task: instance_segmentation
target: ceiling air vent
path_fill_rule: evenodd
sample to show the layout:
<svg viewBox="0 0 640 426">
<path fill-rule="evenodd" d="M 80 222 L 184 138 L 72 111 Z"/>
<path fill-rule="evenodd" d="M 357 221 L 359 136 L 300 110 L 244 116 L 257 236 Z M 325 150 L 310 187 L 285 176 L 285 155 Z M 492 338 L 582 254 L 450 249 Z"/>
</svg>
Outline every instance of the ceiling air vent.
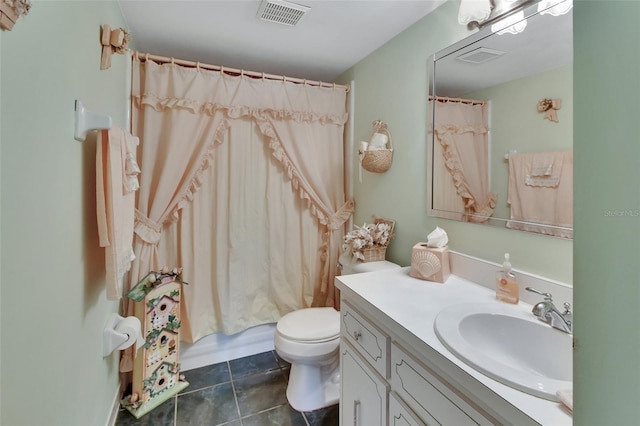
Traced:
<svg viewBox="0 0 640 426">
<path fill-rule="evenodd" d="M 477 64 L 481 64 L 497 58 L 504 54 L 505 52 L 484 47 L 480 47 L 469 52 L 463 54 L 457 57 L 458 60 L 471 63 Z"/>
<path fill-rule="evenodd" d="M 260 5 L 257 16 L 261 19 L 264 20 L 289 26 L 296 26 L 302 18 L 310 9 L 310 7 L 304 6 L 281 0 L 263 0 Z"/>
</svg>

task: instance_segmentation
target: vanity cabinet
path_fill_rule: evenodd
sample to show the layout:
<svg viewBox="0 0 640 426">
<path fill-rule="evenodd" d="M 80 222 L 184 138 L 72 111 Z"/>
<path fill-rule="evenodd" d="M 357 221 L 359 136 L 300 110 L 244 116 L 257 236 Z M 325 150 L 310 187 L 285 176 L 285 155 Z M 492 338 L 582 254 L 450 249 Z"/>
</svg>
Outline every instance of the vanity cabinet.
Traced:
<svg viewBox="0 0 640 426">
<path fill-rule="evenodd" d="M 390 341 L 389 336 L 382 331 L 375 325 L 347 303 L 341 308 L 341 333 L 342 341 L 348 341 L 371 366 L 375 371 L 385 379 L 389 377 L 389 351 Z"/>
<path fill-rule="evenodd" d="M 358 426 L 385 426 L 387 422 L 388 391 L 389 386 L 385 380 L 377 374 L 349 343 L 343 341 L 340 346 L 341 377 L 340 424 L 345 426 L 349 425 Z"/>
<path fill-rule="evenodd" d="M 343 296 L 341 304 L 341 386 L 340 421 L 342 426 L 405 425 L 415 426 L 428 425 L 488 425 L 496 423 L 474 407 L 459 391 L 438 376 L 416 353 L 412 353 L 397 335 L 380 320 L 357 309 Z"/>
<path fill-rule="evenodd" d="M 340 421 L 342 426 L 406 425 L 465 425 L 572 426 L 572 415 L 558 402 L 537 397 L 495 380 L 456 357 L 440 340 L 434 327 L 438 315 L 445 309 L 458 304 L 475 303 L 497 304 L 494 289 L 479 285 L 453 273 L 444 284 L 415 279 L 409 275 L 410 267 L 336 277 L 336 286 L 341 296 L 341 390 Z M 451 253 L 459 272 L 489 277 L 492 285 L 496 265 L 486 264 Z M 557 293 L 564 288 L 529 275 L 531 285 Z M 376 412 L 375 419 L 361 417 L 368 411 Z"/>
<path fill-rule="evenodd" d="M 398 395 L 401 400 L 427 424 L 450 424 L 458 426 L 475 425 L 489 425 L 493 423 L 488 420 L 462 397 L 453 387 L 439 378 L 435 372 L 412 356 L 395 341 L 391 347 L 391 386 Z"/>
<path fill-rule="evenodd" d="M 388 417 L 390 426 L 424 426 L 425 422 L 421 421 L 403 402 L 395 392 L 391 392 L 389 396 L 389 413 Z M 438 425 L 438 423 L 434 421 L 426 424 Z"/>
<path fill-rule="evenodd" d="M 389 373 L 389 337 L 378 328 L 347 304 L 343 304 L 341 311 L 341 339 L 340 348 L 341 378 L 340 425 L 366 426 L 387 425 L 388 394 L 389 385 L 386 379 Z"/>
</svg>

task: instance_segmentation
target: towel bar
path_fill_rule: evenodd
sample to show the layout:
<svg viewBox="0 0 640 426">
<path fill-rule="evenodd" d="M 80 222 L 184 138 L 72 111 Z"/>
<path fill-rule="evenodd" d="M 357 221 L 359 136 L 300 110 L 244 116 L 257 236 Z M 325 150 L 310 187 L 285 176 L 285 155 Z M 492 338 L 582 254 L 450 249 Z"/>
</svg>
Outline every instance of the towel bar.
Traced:
<svg viewBox="0 0 640 426">
<path fill-rule="evenodd" d="M 87 110 L 82 102 L 76 99 L 75 104 L 75 129 L 74 138 L 82 143 L 86 138 L 87 132 L 96 130 L 109 129 L 112 127 L 112 118 L 107 115 L 94 113 Z"/>
</svg>

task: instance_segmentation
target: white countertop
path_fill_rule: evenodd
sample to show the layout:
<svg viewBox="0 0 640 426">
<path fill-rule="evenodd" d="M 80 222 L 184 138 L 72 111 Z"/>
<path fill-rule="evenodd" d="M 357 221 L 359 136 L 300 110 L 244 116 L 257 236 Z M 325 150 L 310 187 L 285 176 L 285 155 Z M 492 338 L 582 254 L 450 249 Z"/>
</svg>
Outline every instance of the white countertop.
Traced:
<svg viewBox="0 0 640 426">
<path fill-rule="evenodd" d="M 494 291 L 454 275 L 450 276 L 444 284 L 415 279 L 408 275 L 409 267 L 400 269 L 336 277 L 336 286 L 347 296 L 354 294 L 360 297 L 383 313 L 414 336 L 447 358 L 454 364 L 476 379 L 509 403 L 542 425 L 569 425 L 573 423 L 571 414 L 562 404 L 533 396 L 505 385 L 479 372 L 459 359 L 444 346 L 437 337 L 433 325 L 439 311 L 454 304 L 472 302 L 503 303 L 496 300 Z M 531 306 L 520 301 L 521 309 L 531 312 Z"/>
</svg>

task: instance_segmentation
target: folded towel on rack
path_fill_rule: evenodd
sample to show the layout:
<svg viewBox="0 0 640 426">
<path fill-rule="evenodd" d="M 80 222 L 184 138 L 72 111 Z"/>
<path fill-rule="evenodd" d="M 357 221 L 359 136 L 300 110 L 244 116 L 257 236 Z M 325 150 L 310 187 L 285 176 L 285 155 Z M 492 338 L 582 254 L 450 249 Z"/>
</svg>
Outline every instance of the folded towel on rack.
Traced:
<svg viewBox="0 0 640 426">
<path fill-rule="evenodd" d="M 129 193 L 138 190 L 140 186 L 139 184 L 138 175 L 141 171 L 136 160 L 136 148 L 139 143 L 139 138 L 134 136 L 126 138 L 125 150 L 122 150 L 122 154 L 125 156 L 124 161 L 125 166 L 123 169 L 123 189 L 125 193 Z"/>
<path fill-rule="evenodd" d="M 105 248 L 106 287 L 108 300 L 119 300 L 122 295 L 122 284 L 124 276 L 130 268 L 132 262 L 135 258 L 132 247 L 135 209 L 135 191 L 138 187 L 137 175 L 140 171 L 135 158 L 137 138 L 120 128 L 113 128 L 109 130 L 103 130 L 98 134 L 96 164 L 96 185 L 97 219 L 100 246 Z"/>
<path fill-rule="evenodd" d="M 543 176 L 547 176 L 551 175 L 554 163 L 554 155 L 550 153 L 542 153 L 540 154 L 533 154 L 531 169 L 530 175 L 538 177 Z"/>
<path fill-rule="evenodd" d="M 571 150 L 555 153 L 553 169 L 551 176 L 535 177 L 530 177 L 532 161 L 531 154 L 509 154 L 509 163 L 508 202 L 510 206 L 510 219 L 507 223 L 508 228 L 517 229 L 568 238 L 572 238 L 573 214 L 573 155 Z M 563 159 L 559 163 L 558 158 Z"/>
<path fill-rule="evenodd" d="M 541 153 L 522 154 L 525 159 L 526 167 L 525 184 L 529 186 L 549 187 L 553 188 L 557 187 L 560 183 L 565 152 L 545 152 Z"/>
<path fill-rule="evenodd" d="M 491 11 L 491 4 L 490 0 L 461 0 L 458 17 L 459 24 L 466 25 L 473 21 L 482 22 L 489 18 Z"/>
</svg>

